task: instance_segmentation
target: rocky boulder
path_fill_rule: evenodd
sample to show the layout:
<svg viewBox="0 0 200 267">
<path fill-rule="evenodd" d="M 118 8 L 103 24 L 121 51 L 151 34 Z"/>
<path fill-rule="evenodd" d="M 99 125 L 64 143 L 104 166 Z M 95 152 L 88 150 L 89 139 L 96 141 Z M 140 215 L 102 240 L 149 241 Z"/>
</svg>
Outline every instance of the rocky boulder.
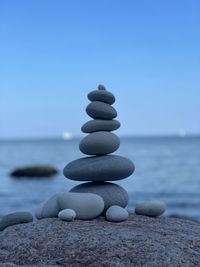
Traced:
<svg viewBox="0 0 200 267">
<path fill-rule="evenodd" d="M 116 267 L 114 266 L 125 267 L 133 266 L 154 267 L 199 266 L 200 260 L 200 224 L 192 221 L 174 218 L 169 218 L 163 217 L 157 218 L 153 218 L 137 215 L 130 215 L 128 220 L 121 223 L 114 223 L 108 222 L 102 217 L 89 221 L 84 221 L 76 220 L 73 222 L 66 222 L 62 221 L 57 218 L 47 219 L 43 219 L 33 223 L 17 225 L 6 228 L 3 232 L 0 232 L 0 266 L 44 266 L 93 267 Z"/>
<path fill-rule="evenodd" d="M 49 165 L 45 166 L 30 166 L 22 168 L 18 168 L 12 171 L 10 175 L 12 177 L 18 178 L 23 177 L 50 177 L 58 173 L 58 170 L 51 166 L 47 166 Z"/>
</svg>

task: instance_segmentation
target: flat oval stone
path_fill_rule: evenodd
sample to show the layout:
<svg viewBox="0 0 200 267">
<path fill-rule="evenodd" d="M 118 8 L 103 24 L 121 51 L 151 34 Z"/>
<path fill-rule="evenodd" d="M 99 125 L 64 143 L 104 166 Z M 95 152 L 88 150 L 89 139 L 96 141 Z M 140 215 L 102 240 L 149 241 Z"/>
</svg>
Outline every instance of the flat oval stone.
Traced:
<svg viewBox="0 0 200 267">
<path fill-rule="evenodd" d="M 111 120 L 117 117 L 117 111 L 111 106 L 109 104 L 98 101 L 93 101 L 95 102 L 92 102 L 87 106 L 86 111 L 89 116 L 95 119 L 102 119 Z"/>
<path fill-rule="evenodd" d="M 93 219 L 100 215 L 104 209 L 104 202 L 102 198 L 98 195 L 90 193 L 76 193 L 66 192 L 68 193 L 63 193 L 58 196 L 58 203 L 61 209 L 62 210 L 67 209 L 71 209 L 75 211 L 76 213 L 76 218 L 79 219 L 86 220 Z"/>
<path fill-rule="evenodd" d="M 0 221 L 0 231 L 1 231 L 8 227 L 16 224 L 27 223 L 32 222 L 33 221 L 33 217 L 31 213 L 27 212 L 16 212 L 3 216 L 1 220 Z"/>
<path fill-rule="evenodd" d="M 96 120 L 91 120 L 85 123 L 81 128 L 82 132 L 86 133 L 90 133 L 100 131 L 113 131 L 118 129 L 119 127 L 120 129 L 120 122 L 116 120 L 106 120 L 94 119 Z"/>
<path fill-rule="evenodd" d="M 77 160 L 71 162 L 64 168 L 63 172 L 66 177 L 72 180 L 81 181 L 94 181 L 98 182 L 103 181 L 109 181 L 120 180 L 125 178 L 129 176 L 134 172 L 135 168 L 133 163 L 127 158 L 115 155 L 106 155 L 102 156 L 98 156 L 81 158 Z"/>
<path fill-rule="evenodd" d="M 113 206 L 111 206 L 106 212 L 106 218 L 108 221 L 115 222 L 121 222 L 127 220 L 129 216 L 129 214 L 127 210 L 119 206 L 115 205 Z"/>
<path fill-rule="evenodd" d="M 59 218 L 64 221 L 74 221 L 74 220 L 76 216 L 76 212 L 74 210 L 70 209 L 65 209 L 61 211 L 60 211 L 58 215 Z"/>
<path fill-rule="evenodd" d="M 125 189 L 118 185 L 113 183 L 105 182 L 91 182 L 87 183 L 83 183 L 76 186 L 71 189 L 70 192 L 85 193 L 93 193 L 98 195 L 101 196 L 104 201 L 104 209 L 103 213 L 104 215 L 106 211 L 110 206 L 117 205 L 124 208 L 127 206 L 128 202 L 128 194 Z"/>
<path fill-rule="evenodd" d="M 110 92 L 109 91 L 100 89 L 101 90 L 95 90 L 89 93 L 88 95 L 88 99 L 91 101 L 99 101 L 107 103 L 111 105 L 115 102 L 115 96 Z"/>
<path fill-rule="evenodd" d="M 88 135 L 80 142 L 79 148 L 81 152 L 87 155 L 103 155 L 107 154 L 112 153 L 118 149 L 120 145 L 120 139 L 114 134 L 109 132 L 103 131 L 99 131 L 101 132 L 95 132 Z"/>
<path fill-rule="evenodd" d="M 135 213 L 138 215 L 143 215 L 151 217 L 157 217 L 161 215 L 165 212 L 166 208 L 166 204 L 164 202 L 156 200 L 149 200 L 151 201 L 147 201 L 137 204 L 135 209 Z"/>
</svg>

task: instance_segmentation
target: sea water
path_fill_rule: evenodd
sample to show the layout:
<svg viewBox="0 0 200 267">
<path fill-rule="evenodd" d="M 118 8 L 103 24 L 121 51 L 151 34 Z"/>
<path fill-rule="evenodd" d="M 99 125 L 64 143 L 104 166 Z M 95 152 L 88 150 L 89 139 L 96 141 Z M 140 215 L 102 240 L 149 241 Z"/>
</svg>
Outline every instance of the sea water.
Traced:
<svg viewBox="0 0 200 267">
<path fill-rule="evenodd" d="M 200 137 L 129 137 L 127 138 L 121 138 L 121 145 L 116 154 L 124 156 L 132 160 L 136 167 L 135 173 L 126 179 L 116 182 L 126 189 L 129 195 L 129 207 L 134 208 L 135 204 L 142 201 L 150 199 L 158 199 L 167 203 L 167 208 L 166 215 L 177 215 L 184 216 L 200 220 Z M 63 167 L 71 161 L 84 156 L 78 149 L 80 139 L 65 140 L 55 139 L 49 140 L 22 140 L 0 141 L 0 217 L 7 213 L 21 210 L 34 212 L 38 204 L 46 200 L 55 193 L 67 191 L 79 183 L 67 179 L 63 176 L 62 171 Z M 23 179 L 10 178 L 9 174 L 14 168 L 40 164 L 38 165 L 44 165 L 49 164 L 54 166 L 59 170 L 59 174 L 51 178 L 41 178 L 35 179 L 31 178 Z"/>
</svg>

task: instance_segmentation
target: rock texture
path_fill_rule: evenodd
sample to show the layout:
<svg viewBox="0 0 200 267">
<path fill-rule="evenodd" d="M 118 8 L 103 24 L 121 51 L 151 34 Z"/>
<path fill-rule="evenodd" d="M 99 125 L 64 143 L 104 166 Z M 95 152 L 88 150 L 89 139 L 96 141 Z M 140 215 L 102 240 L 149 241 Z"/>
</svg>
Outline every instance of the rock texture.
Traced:
<svg viewBox="0 0 200 267">
<path fill-rule="evenodd" d="M 90 221 L 85 221 L 63 222 L 57 218 L 43 219 L 37 222 L 12 226 L 0 233 L 0 267 L 11 266 L 46 266 L 50 267 L 55 266 L 80 267 L 98 267 L 102 266 L 107 267 L 177 267 L 194 267 L 199 266 L 200 260 L 200 224 L 187 220 L 172 218 L 151 218 L 142 216 L 130 215 L 128 220 L 120 223 L 115 223 L 107 222 L 104 218 L 100 218 Z"/>
</svg>

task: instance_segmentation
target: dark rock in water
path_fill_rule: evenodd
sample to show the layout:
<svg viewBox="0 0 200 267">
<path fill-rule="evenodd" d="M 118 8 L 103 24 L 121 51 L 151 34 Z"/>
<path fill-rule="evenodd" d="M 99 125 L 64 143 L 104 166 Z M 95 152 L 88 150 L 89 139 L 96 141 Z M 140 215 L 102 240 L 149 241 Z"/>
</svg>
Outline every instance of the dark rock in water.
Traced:
<svg viewBox="0 0 200 267">
<path fill-rule="evenodd" d="M 117 117 L 117 112 L 113 107 L 108 104 L 99 101 L 95 101 L 93 102 L 92 102 L 87 106 L 86 111 L 89 116 L 95 119 L 104 119 L 111 120 Z"/>
<path fill-rule="evenodd" d="M 106 221 L 103 217 L 88 221 L 75 220 L 74 222 L 65 222 L 57 218 L 45 219 L 29 224 L 16 225 L 8 228 L 0 233 L 0 266 L 34 266 L 57 267 L 55 266 L 80 267 L 98 267 L 102 266 L 109 267 L 179 267 L 195 267 L 199 266 L 200 260 L 200 224 L 186 220 L 165 217 L 155 218 L 134 215 L 130 215 L 127 221 L 119 223 L 114 223 Z"/>
<path fill-rule="evenodd" d="M 0 221 L 0 231 L 1 231 L 8 227 L 16 224 L 27 223 L 28 223 L 33 221 L 33 217 L 31 213 L 27 212 L 15 212 L 4 216 Z"/>
<path fill-rule="evenodd" d="M 94 182 L 90 182 L 88 183 L 83 183 L 76 186 L 71 189 L 70 192 L 83 193 L 93 193 L 98 195 L 102 197 L 104 201 L 104 209 L 103 213 L 104 215 L 106 211 L 110 206 L 117 205 L 123 207 L 123 208 L 127 206 L 128 202 L 128 194 L 125 189 L 124 189 L 120 186 L 116 184 L 107 182 L 98 182 L 100 183 Z"/>
<path fill-rule="evenodd" d="M 101 132 L 95 132 L 88 135 L 81 141 L 79 147 L 81 152 L 88 155 L 103 155 L 107 154 L 112 153 L 118 149 L 120 145 L 120 141 L 118 137 L 114 134 L 109 132 L 103 131 L 99 131 Z"/>
<path fill-rule="evenodd" d="M 107 103 L 111 105 L 112 104 L 115 102 L 115 98 L 113 94 L 112 93 L 105 90 L 99 89 L 101 90 L 96 90 L 89 93 L 88 95 L 88 99 L 91 101 L 99 101 Z"/>
<path fill-rule="evenodd" d="M 20 168 L 13 171 L 10 175 L 13 177 L 49 177 L 54 175 L 58 173 L 58 172 L 54 167 L 48 166 L 29 166 L 31 167 Z"/>
<path fill-rule="evenodd" d="M 65 167 L 63 172 L 66 177 L 72 180 L 81 181 L 98 181 L 96 182 L 105 181 L 109 181 L 120 180 L 125 178 L 129 176 L 133 173 L 135 168 L 133 163 L 127 158 L 115 155 L 105 155 L 103 156 L 98 156 L 82 158 L 71 162 Z"/>
<path fill-rule="evenodd" d="M 112 131 L 117 130 L 120 126 L 120 122 L 116 120 L 106 120 L 94 119 L 96 120 L 91 120 L 85 123 L 81 128 L 82 132 L 86 133 L 90 133 L 100 131 Z"/>
</svg>

